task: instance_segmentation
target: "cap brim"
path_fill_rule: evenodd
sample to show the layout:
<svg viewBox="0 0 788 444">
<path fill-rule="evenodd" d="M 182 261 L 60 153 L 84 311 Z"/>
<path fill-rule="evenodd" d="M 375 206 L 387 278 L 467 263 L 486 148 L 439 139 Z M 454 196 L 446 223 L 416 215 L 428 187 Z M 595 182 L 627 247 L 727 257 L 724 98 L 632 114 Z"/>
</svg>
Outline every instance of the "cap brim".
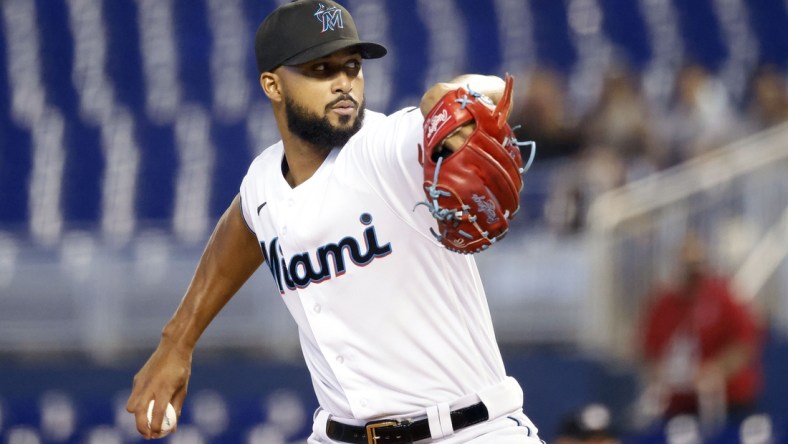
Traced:
<svg viewBox="0 0 788 444">
<path fill-rule="evenodd" d="M 375 43 L 356 40 L 334 40 L 308 49 L 282 62 L 282 65 L 290 66 L 302 64 L 317 59 L 327 56 L 337 51 L 352 47 L 358 47 L 362 58 L 367 59 L 374 59 L 383 57 L 387 54 L 387 50 L 384 46 Z"/>
</svg>

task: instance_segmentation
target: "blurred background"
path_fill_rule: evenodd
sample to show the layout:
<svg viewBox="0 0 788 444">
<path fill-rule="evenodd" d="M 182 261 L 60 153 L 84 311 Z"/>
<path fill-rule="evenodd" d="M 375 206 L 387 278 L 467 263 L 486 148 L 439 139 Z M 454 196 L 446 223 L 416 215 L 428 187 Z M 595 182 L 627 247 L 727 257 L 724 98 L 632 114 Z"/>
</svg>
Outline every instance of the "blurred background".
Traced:
<svg viewBox="0 0 788 444">
<path fill-rule="evenodd" d="M 506 241 L 477 257 L 508 371 L 525 387 L 525 409 L 549 442 L 558 435 L 562 418 L 593 402 L 607 407 L 618 439 L 628 442 L 788 442 L 788 101 L 788 1 L 773 0 L 345 0 L 363 37 L 388 46 L 389 56 L 365 64 L 367 107 L 387 113 L 415 103 L 430 84 L 466 72 L 516 75 L 516 103 L 511 119 L 520 139 L 537 141 L 537 160 L 524 179 L 523 208 Z M 278 3 L 272 0 L 1 0 L 0 5 L 0 443 L 137 443 L 125 403 L 132 377 L 156 345 L 160 331 L 180 300 L 212 227 L 235 194 L 253 156 L 278 139 L 270 108 L 257 86 L 252 43 L 256 26 Z M 296 329 L 265 270 L 261 269 L 210 326 L 197 349 L 190 393 L 174 443 L 303 443 L 317 404 L 300 353 Z M 706 421 L 708 415 L 682 416 L 670 423 L 646 398 L 641 320 L 655 289 L 676 284 L 683 272 L 679 251 L 688 232 L 704 241 L 707 271 L 722 278 L 741 309 L 750 311 L 760 334 L 754 356 L 764 382 L 743 421 Z"/>
</svg>

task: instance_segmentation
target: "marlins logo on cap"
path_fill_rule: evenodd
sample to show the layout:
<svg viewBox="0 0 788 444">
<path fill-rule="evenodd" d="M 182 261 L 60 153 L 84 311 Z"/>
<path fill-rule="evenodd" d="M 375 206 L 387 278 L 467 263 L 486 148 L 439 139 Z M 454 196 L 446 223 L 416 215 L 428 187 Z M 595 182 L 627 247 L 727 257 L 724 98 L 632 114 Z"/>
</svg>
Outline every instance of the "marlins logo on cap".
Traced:
<svg viewBox="0 0 788 444">
<path fill-rule="evenodd" d="M 350 47 L 356 47 L 363 58 L 370 59 L 383 57 L 387 52 L 386 48 L 379 44 L 360 40 L 353 19 L 347 10 L 339 4 L 330 0 L 299 0 L 277 7 L 258 27 L 255 38 L 255 53 L 259 72 L 272 71 L 282 65 L 297 65 L 326 56 L 334 52 Z"/>
<path fill-rule="evenodd" d="M 323 27 L 321 32 L 325 32 L 337 28 L 344 28 L 343 23 L 341 10 L 334 6 L 327 7 L 321 3 L 314 15 L 322 23 Z"/>
</svg>

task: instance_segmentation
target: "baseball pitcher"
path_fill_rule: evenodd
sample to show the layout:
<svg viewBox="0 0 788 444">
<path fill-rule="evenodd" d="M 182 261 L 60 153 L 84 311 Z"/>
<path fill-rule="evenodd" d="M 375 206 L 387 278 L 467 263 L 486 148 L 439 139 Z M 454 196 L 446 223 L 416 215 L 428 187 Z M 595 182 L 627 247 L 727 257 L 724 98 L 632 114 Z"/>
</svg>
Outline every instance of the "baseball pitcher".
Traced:
<svg viewBox="0 0 788 444">
<path fill-rule="evenodd" d="M 265 264 L 298 327 L 301 345 L 319 404 L 308 443 L 539 443 L 537 429 L 523 412 L 523 393 L 518 383 L 506 373 L 494 334 L 487 302 L 473 255 L 505 237 L 511 219 L 517 214 L 523 173 L 533 156 L 525 162 L 507 119 L 511 106 L 513 78 L 467 75 L 432 86 L 417 106 L 386 115 L 364 109 L 363 60 L 384 57 L 385 47 L 359 39 L 352 17 L 344 7 L 330 0 L 301 0 L 278 7 L 260 25 L 254 38 L 260 85 L 271 104 L 282 139 L 262 152 L 250 166 L 237 195 L 216 226 L 180 306 L 165 327 L 158 347 L 135 377 L 127 408 L 135 415 L 138 431 L 147 439 L 161 436 L 160 424 L 168 401 L 180 412 L 187 391 L 193 350 L 202 332 L 230 298 L 261 264 Z M 155 399 L 152 426 L 147 425 L 146 408 Z"/>
</svg>

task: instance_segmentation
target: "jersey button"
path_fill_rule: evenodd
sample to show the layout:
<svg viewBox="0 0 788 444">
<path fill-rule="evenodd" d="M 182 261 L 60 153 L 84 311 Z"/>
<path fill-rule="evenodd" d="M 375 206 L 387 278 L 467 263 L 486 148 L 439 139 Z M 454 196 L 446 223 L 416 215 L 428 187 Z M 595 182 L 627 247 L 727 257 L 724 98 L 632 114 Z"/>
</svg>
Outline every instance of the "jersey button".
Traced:
<svg viewBox="0 0 788 444">
<path fill-rule="evenodd" d="M 320 313 L 321 311 L 321 306 L 319 304 L 315 304 L 313 307 L 313 311 L 316 313 Z"/>
<path fill-rule="evenodd" d="M 368 404 L 368 400 L 364 398 L 360 399 L 360 405 L 363 407 L 367 407 Z"/>
<path fill-rule="evenodd" d="M 287 202 L 287 206 L 289 207 L 293 207 L 295 203 L 293 199 L 288 199 Z"/>
<path fill-rule="evenodd" d="M 286 235 L 287 233 L 287 226 L 283 226 L 281 230 L 282 235 Z"/>
<path fill-rule="evenodd" d="M 342 356 L 337 356 L 336 358 L 336 362 L 340 364 L 343 364 L 344 362 L 344 357 Z"/>
</svg>

